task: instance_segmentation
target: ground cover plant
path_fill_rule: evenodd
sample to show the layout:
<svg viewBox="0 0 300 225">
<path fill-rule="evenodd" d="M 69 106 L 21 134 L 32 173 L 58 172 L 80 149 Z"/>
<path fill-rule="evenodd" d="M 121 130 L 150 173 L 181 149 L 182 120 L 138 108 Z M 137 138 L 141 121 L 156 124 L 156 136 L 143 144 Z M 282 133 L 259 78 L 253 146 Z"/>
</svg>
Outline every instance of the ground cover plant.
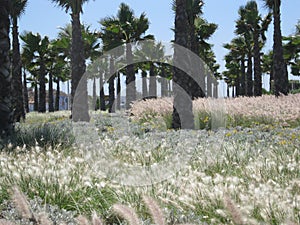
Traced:
<svg viewBox="0 0 300 225">
<path fill-rule="evenodd" d="M 225 100 L 226 111 L 218 108 L 218 115 L 224 115 L 228 122 L 225 127 L 210 129 L 214 113 L 210 109 L 217 104 L 204 105 L 206 100 L 198 100 L 194 103 L 196 115 L 201 115 L 202 129 L 190 131 L 175 131 L 168 129 L 170 102 L 169 98 L 137 102 L 129 113 L 121 112 L 114 114 L 92 112 L 92 124 L 72 124 L 69 120 L 69 112 L 61 112 L 50 114 L 28 114 L 28 122 L 18 124 L 22 137 L 17 144 L 4 144 L 0 153 L 0 201 L 1 205 L 0 224 L 188 224 L 300 224 L 300 159 L 299 94 L 277 99 L 267 96 L 253 99 L 241 98 Z M 129 170 L 127 174 L 114 168 L 106 159 L 114 159 L 123 170 L 128 165 L 134 168 L 161 168 L 160 174 L 156 169 L 152 181 Z M 28 217 L 16 203 L 16 198 L 24 201 L 23 209 L 28 207 L 34 218 Z M 32 144 L 31 137 L 37 133 L 43 134 Z M 109 156 L 103 160 L 103 152 Z M 30 129 L 38 125 L 39 129 Z"/>
</svg>

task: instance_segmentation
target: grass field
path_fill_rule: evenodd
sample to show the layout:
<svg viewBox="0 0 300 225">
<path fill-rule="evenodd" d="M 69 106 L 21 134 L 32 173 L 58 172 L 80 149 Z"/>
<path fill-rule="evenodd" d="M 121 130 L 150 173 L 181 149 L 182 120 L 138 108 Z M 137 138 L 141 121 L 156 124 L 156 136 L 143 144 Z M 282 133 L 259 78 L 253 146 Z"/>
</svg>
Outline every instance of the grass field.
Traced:
<svg viewBox="0 0 300 225">
<path fill-rule="evenodd" d="M 74 124 L 69 121 L 70 112 L 61 112 L 42 114 L 28 113 L 26 123 L 16 124 L 16 135 L 9 144 L 3 142 L 0 160 L 0 207 L 2 211 L 0 218 L 12 220 L 17 224 L 23 224 L 21 219 L 12 219 L 9 213 L 11 190 L 16 184 L 27 197 L 34 213 L 45 210 L 47 205 L 55 206 L 59 211 L 68 210 L 75 217 L 82 215 L 89 217 L 96 212 L 106 224 L 131 224 L 137 223 L 152 224 L 172 224 L 300 224 L 300 94 L 276 99 L 270 96 L 259 98 L 246 98 L 219 100 L 205 99 L 194 102 L 196 130 L 182 131 L 170 130 L 172 103 L 172 99 L 164 99 L 141 101 L 134 105 L 129 115 L 122 112 L 111 115 L 107 113 L 91 112 L 93 121 L 89 124 Z M 63 223 L 63 218 L 50 217 L 57 224 Z M 136 211 L 136 220 L 133 213 L 125 205 Z M 70 219 L 66 224 L 76 224 Z M 40 203 L 40 208 L 33 206 Z"/>
</svg>

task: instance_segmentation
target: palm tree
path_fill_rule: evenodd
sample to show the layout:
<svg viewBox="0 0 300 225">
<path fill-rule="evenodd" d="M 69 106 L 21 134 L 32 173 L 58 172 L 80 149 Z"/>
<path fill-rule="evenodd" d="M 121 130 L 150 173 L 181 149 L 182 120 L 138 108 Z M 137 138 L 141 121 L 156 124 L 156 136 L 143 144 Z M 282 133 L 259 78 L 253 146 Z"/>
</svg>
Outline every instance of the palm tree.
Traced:
<svg viewBox="0 0 300 225">
<path fill-rule="evenodd" d="M 247 47 L 246 45 L 245 38 L 241 36 L 234 38 L 230 43 L 223 45 L 223 47 L 231 51 L 225 56 L 225 59 L 227 63 L 226 65 L 230 66 L 230 61 L 237 62 L 241 63 L 240 64 L 239 68 L 240 70 L 241 71 L 237 74 L 238 76 L 236 79 L 236 96 L 244 96 L 246 92 L 246 79 L 245 81 L 246 76 L 245 59 L 247 52 Z M 230 68 L 226 66 L 229 70 L 231 69 Z M 226 59 L 227 56 L 227 61 Z"/>
<path fill-rule="evenodd" d="M 9 52 L 10 48 L 9 29 L 10 24 L 9 17 L 9 8 L 10 0 L 0 0 L 0 44 L 1 48 L 0 53 L 0 137 L 10 135 L 13 131 L 13 113 L 10 94 L 11 94 L 11 82 L 10 63 Z"/>
<path fill-rule="evenodd" d="M 71 11 L 72 34 L 71 55 L 71 78 L 72 76 L 71 85 L 72 83 L 71 90 L 72 116 L 73 121 L 89 121 L 90 117 L 88 111 L 87 80 L 83 76 L 86 70 L 84 50 L 84 43 L 82 37 L 80 15 L 82 12 L 83 4 L 89 0 L 78 0 L 74 1 L 66 0 L 50 0 L 67 11 L 65 12 Z M 78 100 L 78 104 L 74 105 L 74 100 Z M 78 98 L 79 99 L 75 99 L 75 92 Z M 80 83 L 80 87 L 78 86 Z"/>
<path fill-rule="evenodd" d="M 60 91 L 60 82 L 65 82 L 70 80 L 70 52 L 71 40 L 71 36 L 68 36 L 68 28 L 64 29 L 60 27 L 60 33 L 59 31 L 58 38 L 50 42 L 50 58 L 52 59 L 49 63 L 49 83 L 50 85 L 51 75 L 53 78 L 53 82 L 56 83 L 56 90 L 54 107 L 54 111 L 58 111 L 59 109 Z M 53 97 L 52 98 L 50 94 L 49 97 L 50 99 L 47 101 L 51 102 Z M 52 92 L 50 88 L 49 86 L 49 92 Z M 71 30 L 70 28 L 70 32 L 71 34 Z M 49 110 L 50 112 L 50 108 L 49 106 Z"/>
<path fill-rule="evenodd" d="M 20 17 L 24 12 L 27 4 L 27 0 L 12 0 L 11 3 L 10 11 L 10 15 L 12 23 L 12 44 L 13 50 L 12 48 L 13 53 L 12 58 L 12 82 L 13 90 L 15 90 L 11 93 L 13 94 L 12 98 L 14 110 L 14 120 L 19 123 L 21 118 L 25 119 L 25 112 L 23 99 L 22 76 L 22 65 L 20 51 L 19 37 L 18 28 L 18 20 Z"/>
<path fill-rule="evenodd" d="M 122 44 L 122 38 L 120 33 L 117 33 L 111 30 L 112 27 L 117 25 L 119 20 L 114 17 L 106 17 L 100 21 L 101 26 L 102 26 L 100 34 L 100 36 L 103 42 L 103 51 L 105 52 L 109 52 L 110 50 L 114 50 L 109 53 L 111 53 L 109 62 L 110 66 L 110 75 L 108 79 L 109 87 L 109 111 L 110 113 L 115 112 L 114 104 L 115 98 L 115 79 L 116 75 L 115 70 L 115 59 L 121 55 L 122 55 L 123 51 L 122 47 L 120 47 Z M 119 82 L 118 85 L 120 85 Z"/>
<path fill-rule="evenodd" d="M 149 82 L 149 92 L 149 96 L 145 96 L 143 95 L 143 97 L 157 97 L 157 82 L 156 75 L 159 69 L 159 64 L 164 61 L 165 61 L 164 47 L 161 42 L 156 43 L 154 42 L 156 41 L 152 40 L 150 41 L 146 41 L 139 44 L 134 54 L 136 59 L 136 60 L 144 62 L 137 66 L 142 68 L 143 86 L 142 91 L 143 89 L 143 94 L 145 94 L 146 94 L 147 90 L 145 86 L 147 84 L 143 83 L 147 80 L 145 78 L 147 74 L 147 73 L 145 69 L 149 70 L 150 79 Z"/>
<path fill-rule="evenodd" d="M 173 76 L 174 94 L 173 110 L 172 119 L 172 128 L 177 129 L 183 128 L 184 129 L 194 129 L 194 121 L 192 101 L 190 91 L 189 93 L 188 75 L 181 70 L 180 70 L 175 67 Z M 175 44 L 179 45 L 185 48 L 189 48 L 190 44 L 189 42 L 188 27 L 188 18 L 186 4 L 185 0 L 176 0 L 175 5 L 176 9 L 175 18 Z M 181 63 L 189 64 L 187 57 L 182 57 L 179 49 L 175 47 L 174 50 L 174 61 L 175 65 Z M 182 60 L 187 60 L 183 63 Z M 182 88 L 180 90 L 179 86 Z"/>
<path fill-rule="evenodd" d="M 246 6 L 242 6 L 240 7 L 238 12 L 240 17 L 239 18 L 236 22 L 236 28 L 235 33 L 243 36 L 245 41 L 247 52 L 247 64 L 246 85 L 246 90 L 245 92 L 246 96 L 253 96 L 253 80 L 252 75 L 253 77 L 253 45 L 254 41 L 253 40 L 253 32 L 252 32 L 248 29 L 249 23 L 249 11 L 248 7 L 246 8 L 247 4 Z"/>
<path fill-rule="evenodd" d="M 281 16 L 280 10 L 281 4 L 281 0 L 264 0 L 265 5 L 266 5 L 273 14 L 274 33 L 273 34 L 273 65 L 274 87 L 275 96 L 279 96 L 281 94 L 287 95 L 289 90 L 288 79 L 288 75 L 286 69 L 286 65 L 284 60 L 283 51 L 282 41 L 281 22 Z"/>
<path fill-rule="evenodd" d="M 202 0 L 186 0 L 186 6 L 188 17 L 188 29 L 189 49 L 197 55 L 199 55 L 202 59 L 206 58 L 207 60 L 206 54 L 211 51 L 212 46 L 207 41 L 217 29 L 217 25 L 212 23 L 208 23 L 206 20 L 201 17 L 203 13 L 202 8 L 204 4 Z M 205 97 L 205 71 L 200 67 L 204 67 L 204 65 L 200 65 L 198 66 L 194 66 L 190 69 L 194 70 L 191 72 L 195 76 L 192 78 L 187 78 L 189 80 L 192 97 L 193 98 Z M 174 0 L 173 5 L 173 10 L 176 11 L 176 5 Z M 192 62 L 193 66 L 197 62 Z M 208 78 L 209 82 L 211 80 L 209 76 Z M 199 86 L 200 83 L 202 87 Z"/>
<path fill-rule="evenodd" d="M 120 40 L 122 44 L 125 44 L 125 49 L 126 63 L 127 65 L 126 70 L 126 109 L 130 108 L 130 103 L 136 99 L 135 72 L 133 62 L 132 43 L 143 40 L 153 39 L 153 35 L 145 35 L 145 33 L 149 27 L 149 22 L 147 18 L 145 13 L 142 13 L 139 17 L 135 17 L 134 12 L 127 4 L 121 3 L 118 10 L 117 17 L 110 17 L 105 19 L 110 21 L 110 23 L 106 25 L 106 29 L 112 31 L 116 35 L 116 39 Z"/>
<path fill-rule="evenodd" d="M 69 80 L 70 67 L 69 63 L 67 59 L 68 55 L 66 53 L 68 44 L 64 38 L 61 39 L 57 38 L 59 39 L 52 40 L 49 46 L 49 55 L 50 59 L 47 66 L 49 73 L 48 72 L 49 78 L 49 85 L 48 98 L 49 112 L 57 111 L 59 110 L 60 88 L 60 82 L 64 82 L 68 80 Z M 55 102 L 54 99 L 54 94 L 53 85 L 54 81 L 56 83 L 56 87 Z"/>
<path fill-rule="evenodd" d="M 37 65 L 31 62 L 32 58 L 31 56 L 28 57 L 27 53 L 24 51 L 23 50 L 22 56 L 23 60 L 23 64 L 24 70 L 28 71 L 29 72 L 31 76 L 29 77 L 25 76 L 27 75 L 25 74 L 24 81 L 24 88 L 26 87 L 27 90 L 27 83 L 28 81 L 31 85 L 31 89 L 32 87 L 34 91 L 34 102 L 33 111 L 38 111 L 39 109 L 39 101 L 38 103 L 39 97 L 39 93 L 38 89 L 39 83 L 39 76 L 38 72 Z M 23 72 L 25 73 L 25 71 Z"/>
<path fill-rule="evenodd" d="M 261 58 L 261 50 L 263 46 L 266 39 L 265 34 L 271 21 L 271 15 L 270 13 L 263 19 L 258 10 L 257 3 L 254 1 L 249 1 L 246 5 L 241 7 L 239 11 L 240 16 L 240 20 L 237 21 L 236 29 L 236 33 L 245 37 L 247 36 L 252 38 L 253 43 L 250 44 L 253 45 L 254 71 L 254 96 L 262 96 L 262 81 Z M 250 71 L 249 73 L 249 81 L 250 79 Z"/>
<path fill-rule="evenodd" d="M 217 73 L 217 68 L 219 67 L 216 63 L 215 56 L 212 50 L 213 45 L 207 42 L 215 32 L 218 28 L 217 24 L 207 22 L 206 20 L 199 16 L 195 19 L 194 24 L 195 22 L 195 32 L 196 38 L 198 45 L 197 50 L 198 48 L 198 53 L 197 53 L 200 57 L 208 66 L 211 71 Z M 207 86 L 211 86 L 212 84 L 213 76 L 212 78 L 210 74 L 207 78 L 209 82 L 209 84 L 207 81 Z M 199 93 L 192 97 L 204 97 L 205 95 L 205 90 L 203 90 L 204 92 L 202 93 L 198 91 L 198 92 Z M 199 77 L 201 78 L 200 83 L 205 83 L 205 76 L 203 75 Z M 215 72 L 214 68 L 216 68 Z"/>
<path fill-rule="evenodd" d="M 48 37 L 46 36 L 42 38 L 40 34 L 34 34 L 31 32 L 26 32 L 20 36 L 22 40 L 24 43 L 23 48 L 24 54 L 32 64 L 31 67 L 31 72 L 35 75 L 39 74 L 38 75 L 39 91 L 39 112 L 46 112 L 46 74 L 48 73 L 47 64 L 47 63 L 49 59 L 49 44 L 50 42 Z"/>
</svg>

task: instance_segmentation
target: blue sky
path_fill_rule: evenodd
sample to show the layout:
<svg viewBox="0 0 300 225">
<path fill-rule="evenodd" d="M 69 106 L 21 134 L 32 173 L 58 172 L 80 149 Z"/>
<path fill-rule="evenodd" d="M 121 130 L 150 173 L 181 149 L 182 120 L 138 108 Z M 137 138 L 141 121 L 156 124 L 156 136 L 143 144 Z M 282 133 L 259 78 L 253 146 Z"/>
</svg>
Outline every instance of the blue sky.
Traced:
<svg viewBox="0 0 300 225">
<path fill-rule="evenodd" d="M 151 23 L 148 33 L 154 34 L 158 41 L 168 42 L 172 39 L 174 35 L 170 28 L 173 27 L 174 19 L 174 14 L 171 8 L 172 1 L 160 0 L 145 1 L 137 0 L 113 0 L 109 1 L 91 0 L 84 5 L 84 13 L 81 18 L 84 23 L 90 25 L 94 29 L 99 29 L 99 25 L 98 21 L 102 18 L 111 15 L 115 15 L 121 2 L 129 4 L 134 10 L 136 15 L 140 15 L 140 13 L 145 12 Z M 218 29 L 210 41 L 214 45 L 214 49 L 218 62 L 221 66 L 221 70 L 225 69 L 223 59 L 227 51 L 221 46 L 225 43 L 229 43 L 234 36 L 235 21 L 238 17 L 238 9 L 241 5 L 245 5 L 248 0 L 206 0 L 205 5 L 203 9 L 205 18 L 210 22 L 218 24 Z M 47 35 L 51 38 L 55 38 L 58 32 L 58 28 L 63 26 L 70 22 L 70 15 L 60 8 L 55 6 L 50 0 L 29 0 L 28 6 L 20 21 L 20 32 L 25 30 L 34 32 L 38 32 L 43 35 Z M 297 21 L 300 20 L 300 0 L 282 0 L 282 31 L 283 35 L 288 35 L 294 32 Z M 267 34 L 268 40 L 265 49 L 272 49 L 272 41 L 273 25 L 271 25 Z M 263 0 L 258 0 L 257 2 L 260 8 L 262 15 L 266 15 L 267 11 L 263 6 Z"/>
</svg>

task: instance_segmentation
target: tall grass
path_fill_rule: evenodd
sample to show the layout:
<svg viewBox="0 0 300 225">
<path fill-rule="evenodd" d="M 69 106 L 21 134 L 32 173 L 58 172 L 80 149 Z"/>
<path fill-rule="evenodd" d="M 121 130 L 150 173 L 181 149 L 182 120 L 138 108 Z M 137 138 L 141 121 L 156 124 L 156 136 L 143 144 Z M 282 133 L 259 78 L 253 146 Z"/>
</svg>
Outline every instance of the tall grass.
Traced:
<svg viewBox="0 0 300 225">
<path fill-rule="evenodd" d="M 266 126 L 257 126 L 261 121 L 261 114 L 245 114 L 245 119 L 239 114 L 231 114 L 227 112 L 227 117 L 234 117 L 236 122 L 231 124 L 242 126 L 249 124 L 250 128 L 237 127 L 226 130 L 209 130 L 213 125 L 208 121 L 216 115 L 222 115 L 222 111 L 212 115 L 208 106 L 198 113 L 199 125 L 208 130 L 179 132 L 162 129 L 161 122 L 169 115 L 166 110 L 158 111 L 154 108 L 147 119 L 147 112 L 139 108 L 145 114 L 137 114 L 135 104 L 133 110 L 133 123 L 125 117 L 112 117 L 104 113 L 93 121 L 101 145 L 95 146 L 88 138 L 84 145 L 76 145 L 71 126 L 66 119 L 48 122 L 49 116 L 37 114 L 40 118 L 28 124 L 20 124 L 20 144 L 7 146 L 8 151 L 0 151 L 0 204 L 9 198 L 8 190 L 17 185 L 30 200 L 37 196 L 46 204 L 56 205 L 60 208 L 76 212 L 76 214 L 86 216 L 79 218 L 78 223 L 86 223 L 93 224 L 92 219 L 99 222 L 96 217 L 91 217 L 95 213 L 101 217 L 101 223 L 112 224 L 130 223 L 159 224 L 277 224 L 300 223 L 300 166 L 300 136 L 299 127 L 294 128 L 283 126 L 284 122 L 291 123 L 281 118 L 291 118 L 284 109 L 274 119 L 275 123 L 268 121 L 266 116 Z M 96 152 L 104 149 L 114 159 L 126 165 L 146 167 L 158 164 L 174 170 L 172 176 L 148 186 L 129 186 L 118 183 L 113 174 L 105 174 L 107 164 L 102 164 L 104 156 Z M 190 157 L 177 171 L 175 166 L 168 167 L 178 148 L 183 150 L 192 148 Z M 129 129 L 121 128 L 129 122 Z M 294 104 L 297 100 L 284 100 Z M 145 119 L 141 124 L 134 121 Z M 242 108 L 244 104 L 234 102 Z M 160 105 L 164 107 L 165 98 Z M 155 105 L 146 101 L 148 106 Z M 241 102 L 251 100 L 241 99 Z M 292 105 L 285 108 L 291 109 Z M 144 196 L 156 196 L 151 198 Z"/>
</svg>

